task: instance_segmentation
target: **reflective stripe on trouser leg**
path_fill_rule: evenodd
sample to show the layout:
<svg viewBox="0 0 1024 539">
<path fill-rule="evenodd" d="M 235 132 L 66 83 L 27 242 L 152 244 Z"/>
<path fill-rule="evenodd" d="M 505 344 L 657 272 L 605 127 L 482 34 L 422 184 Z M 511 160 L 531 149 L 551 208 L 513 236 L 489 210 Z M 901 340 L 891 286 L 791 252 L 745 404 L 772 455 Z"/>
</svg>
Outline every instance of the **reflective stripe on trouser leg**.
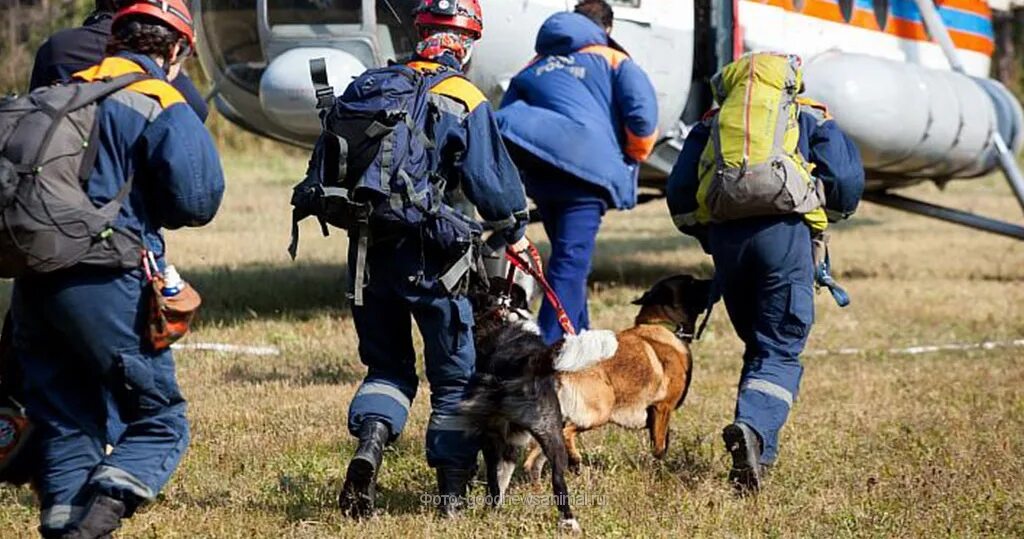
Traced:
<svg viewBox="0 0 1024 539">
<path fill-rule="evenodd" d="M 462 468 L 468 468 L 474 466 L 479 448 L 479 444 L 473 424 L 466 417 L 459 415 L 451 415 L 435 412 L 430 417 L 427 431 L 426 442 L 428 453 L 428 463 L 432 466 L 450 466 Z"/>
<path fill-rule="evenodd" d="M 155 497 L 155 491 L 134 475 L 122 469 L 111 466 L 101 465 L 95 470 L 90 479 L 90 483 L 99 487 L 101 491 L 110 492 L 128 492 L 140 499 L 149 501 Z"/>
<path fill-rule="evenodd" d="M 774 463 L 778 453 L 779 432 L 787 420 L 791 406 L 797 395 L 803 370 L 799 357 L 805 346 L 814 318 L 813 289 L 813 266 L 809 230 L 799 216 L 786 216 L 775 219 L 758 219 L 713 225 L 710 230 L 709 242 L 716 268 L 716 276 L 737 335 L 745 342 L 744 365 L 736 407 L 736 419 L 757 431 L 763 442 L 762 463 Z"/>
<path fill-rule="evenodd" d="M 409 396 L 395 385 L 374 377 L 368 377 L 357 391 L 350 405 L 349 412 L 348 428 L 354 436 L 358 436 L 359 428 L 366 419 L 374 419 L 386 422 L 389 426 L 394 440 L 403 430 L 407 420 L 411 404 L 411 400 Z"/>
<path fill-rule="evenodd" d="M 172 352 L 166 350 L 155 355 L 142 352 L 123 352 L 119 354 L 124 369 L 125 393 L 119 397 L 119 415 L 124 424 L 124 433 L 114 445 L 114 449 L 93 473 L 89 483 L 96 491 L 126 502 L 126 514 L 131 515 L 141 502 L 152 500 L 164 487 L 177 468 L 189 444 L 190 430 L 186 415 L 186 404 L 176 381 L 176 369 Z"/>
<path fill-rule="evenodd" d="M 410 405 L 417 392 L 416 354 L 413 345 L 411 317 L 407 298 L 398 293 L 402 279 L 392 273 L 404 264 L 385 258 L 387 254 L 394 257 L 394 249 L 370 248 L 367 265 L 374 276 L 364 288 L 364 305 L 352 307 L 353 321 L 359 340 L 358 350 L 360 361 L 369 368 L 363 382 L 350 404 L 348 412 L 348 430 L 356 437 L 364 421 L 370 418 L 388 423 L 393 442 L 404 429 L 408 416 Z M 350 282 L 354 279 L 353 273 L 357 257 L 356 248 L 350 244 L 349 254 Z"/>
<path fill-rule="evenodd" d="M 40 525 L 43 530 L 61 530 L 78 520 L 84 510 L 84 506 L 60 505 L 55 505 L 42 510 L 40 516 Z"/>
<path fill-rule="evenodd" d="M 460 413 L 459 407 L 465 396 L 466 388 L 475 370 L 475 352 L 472 329 L 474 321 L 472 307 L 466 297 L 451 297 L 444 295 L 425 294 L 416 301 L 413 313 L 423 337 L 427 379 L 430 381 L 432 414 L 426 437 L 426 453 L 428 464 L 433 467 L 446 466 L 461 468 L 470 468 L 475 464 L 479 445 L 477 437 Z"/>
</svg>

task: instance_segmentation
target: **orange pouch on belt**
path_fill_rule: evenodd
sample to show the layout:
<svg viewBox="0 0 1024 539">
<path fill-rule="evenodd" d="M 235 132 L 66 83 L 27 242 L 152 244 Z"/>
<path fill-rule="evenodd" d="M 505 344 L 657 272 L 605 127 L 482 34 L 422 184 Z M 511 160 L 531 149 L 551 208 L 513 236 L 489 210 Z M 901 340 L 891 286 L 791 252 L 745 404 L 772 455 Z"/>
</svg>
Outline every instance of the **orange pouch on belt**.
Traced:
<svg viewBox="0 0 1024 539">
<path fill-rule="evenodd" d="M 148 333 L 149 342 L 155 350 L 163 350 L 186 335 L 195 316 L 201 304 L 201 298 L 199 294 L 191 285 L 184 283 L 180 292 L 174 296 L 166 297 L 161 294 L 164 283 L 163 279 L 155 276 L 151 283 L 151 300 Z"/>
</svg>

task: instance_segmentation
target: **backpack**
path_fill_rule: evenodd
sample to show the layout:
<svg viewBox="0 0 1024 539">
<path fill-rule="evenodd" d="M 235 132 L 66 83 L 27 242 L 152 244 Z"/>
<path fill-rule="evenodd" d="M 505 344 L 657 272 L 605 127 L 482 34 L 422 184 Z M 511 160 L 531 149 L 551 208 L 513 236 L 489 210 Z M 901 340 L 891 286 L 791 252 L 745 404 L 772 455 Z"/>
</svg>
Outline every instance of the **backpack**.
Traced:
<svg viewBox="0 0 1024 539">
<path fill-rule="evenodd" d="M 0 277 L 11 278 L 31 273 L 48 273 L 79 264 L 118 268 L 138 267 L 143 242 L 137 234 L 112 226 L 133 184 L 130 177 L 111 202 L 98 207 L 87 196 L 85 185 L 93 170 L 99 148 L 98 103 L 106 97 L 149 76 L 139 73 L 132 73 L 108 80 L 40 88 L 25 96 L 4 98 L 0 103 Z"/>
<path fill-rule="evenodd" d="M 311 62 L 311 74 L 317 93 L 323 131 L 312 156 L 306 178 L 294 188 L 291 202 L 293 207 L 292 240 L 288 250 L 294 260 L 297 253 L 299 222 L 307 217 L 317 217 L 324 235 L 328 235 L 327 224 L 346 230 L 358 244 L 354 298 L 356 305 L 361 305 L 366 271 L 366 252 L 372 235 L 385 236 L 416 232 L 453 262 L 440 281 L 452 291 L 474 265 L 473 259 L 482 229 L 477 223 L 445 203 L 445 179 L 438 174 L 430 128 L 432 116 L 437 113 L 430 100 L 431 83 L 459 74 L 443 67 L 430 78 L 408 66 L 397 64 L 369 70 L 353 80 L 341 96 L 334 100 L 333 90 L 327 83 L 326 66 L 321 58 Z"/>
<path fill-rule="evenodd" d="M 699 212 L 708 220 L 719 222 L 750 217 L 796 213 L 808 215 L 808 224 L 814 229 L 823 230 L 827 224 L 820 209 L 823 203 L 823 189 L 811 173 L 813 166 L 805 161 L 797 148 L 800 134 L 796 99 L 803 86 L 799 57 L 766 53 L 749 53 L 723 68 L 711 81 L 712 90 L 721 108 L 711 120 L 711 143 L 705 148 L 700 167 L 701 187 Z"/>
</svg>

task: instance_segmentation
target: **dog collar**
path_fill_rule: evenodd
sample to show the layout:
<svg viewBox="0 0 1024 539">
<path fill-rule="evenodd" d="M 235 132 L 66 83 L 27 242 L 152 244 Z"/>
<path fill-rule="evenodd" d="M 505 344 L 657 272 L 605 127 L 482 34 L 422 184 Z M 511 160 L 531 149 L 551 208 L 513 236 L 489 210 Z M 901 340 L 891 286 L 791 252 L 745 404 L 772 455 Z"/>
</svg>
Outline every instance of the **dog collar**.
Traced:
<svg viewBox="0 0 1024 539">
<path fill-rule="evenodd" d="M 672 324 L 671 322 L 663 321 L 662 322 L 648 323 L 645 325 L 651 325 L 663 327 L 673 333 L 676 338 L 685 343 L 689 344 L 693 341 L 695 336 L 694 332 L 689 332 L 680 324 Z"/>
</svg>

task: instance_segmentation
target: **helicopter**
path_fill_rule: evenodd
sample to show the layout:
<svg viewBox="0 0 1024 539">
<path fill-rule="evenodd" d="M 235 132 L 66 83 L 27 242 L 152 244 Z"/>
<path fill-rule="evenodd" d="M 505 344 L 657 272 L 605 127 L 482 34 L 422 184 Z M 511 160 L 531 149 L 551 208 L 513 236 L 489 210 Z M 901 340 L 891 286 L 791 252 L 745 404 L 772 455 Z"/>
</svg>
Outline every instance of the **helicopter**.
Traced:
<svg viewBox="0 0 1024 539">
<path fill-rule="evenodd" d="M 746 51 L 772 50 L 803 57 L 807 94 L 828 106 L 836 121 L 861 149 L 867 178 L 865 200 L 1024 241 L 1023 226 L 905 197 L 894 191 L 917 183 L 979 178 L 1001 168 L 1024 210 L 1024 179 L 1015 160 L 1024 143 L 1024 116 L 1020 103 L 1004 86 L 988 77 L 994 50 L 992 9 L 1009 9 L 1004 0 L 608 0 L 615 10 L 614 38 L 648 74 L 657 92 L 661 139 L 640 172 L 641 202 L 663 196 L 666 181 L 690 127 L 714 104 L 708 82 L 714 73 Z M 196 15 L 200 62 L 214 84 L 211 96 L 220 114 L 251 133 L 310 148 L 321 131 L 308 65 L 311 59 L 324 58 L 332 87 L 341 89 L 366 69 L 411 56 L 416 40 L 412 14 L 418 0 L 195 0 L 193 8 Z M 481 0 L 486 28 L 466 74 L 493 103 L 499 103 L 513 76 L 532 58 L 535 32 L 551 13 L 572 9 L 576 0 Z"/>
</svg>

